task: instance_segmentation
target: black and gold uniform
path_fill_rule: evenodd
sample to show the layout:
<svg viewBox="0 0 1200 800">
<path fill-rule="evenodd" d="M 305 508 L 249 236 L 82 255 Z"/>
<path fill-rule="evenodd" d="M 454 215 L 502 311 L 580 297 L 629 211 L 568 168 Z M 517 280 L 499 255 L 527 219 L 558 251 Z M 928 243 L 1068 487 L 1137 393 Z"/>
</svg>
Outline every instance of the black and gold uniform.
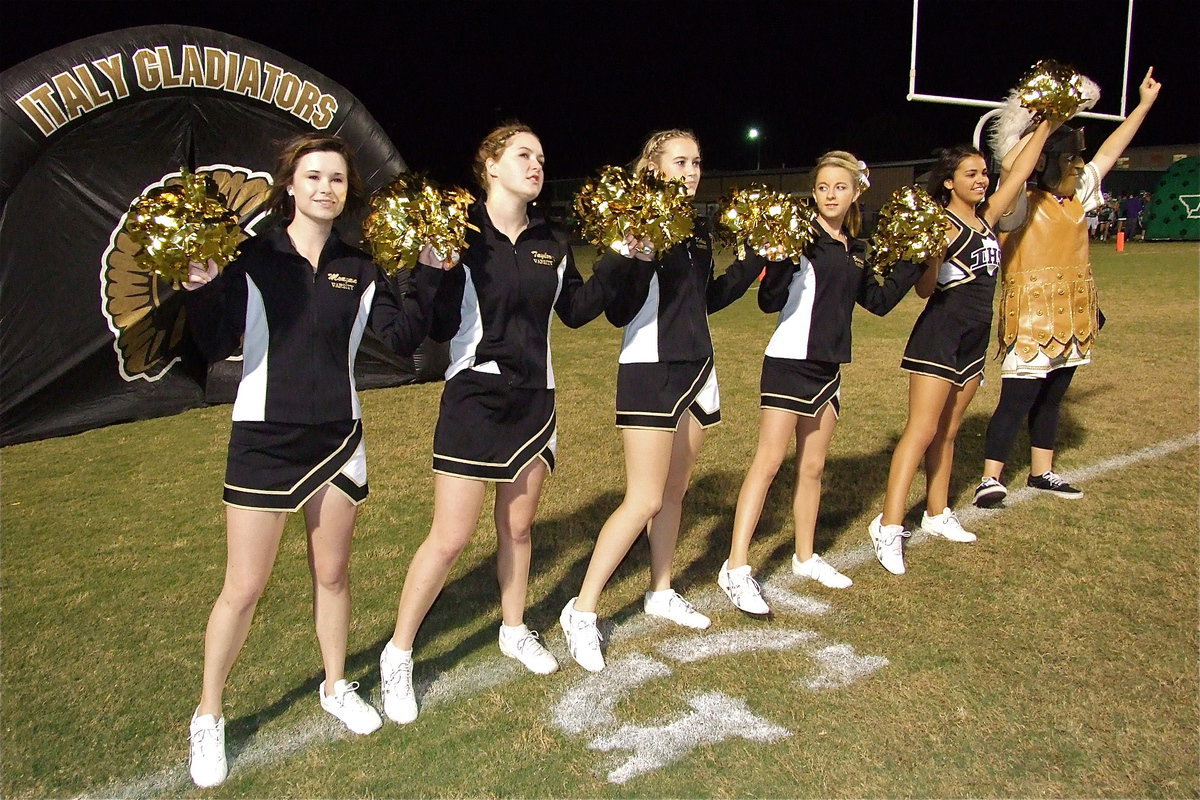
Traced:
<svg viewBox="0 0 1200 800">
<path fill-rule="evenodd" d="M 241 255 L 214 280 L 186 295 L 189 327 L 192 339 L 210 362 L 230 357 L 241 343 L 244 367 L 235 402 L 224 494 L 226 504 L 260 510 L 297 510 L 320 488 L 329 482 L 358 504 L 368 495 L 360 406 L 354 376 L 354 362 L 362 336 L 368 327 L 398 354 L 410 355 L 425 338 L 433 299 L 442 271 L 417 266 L 409 293 L 399 295 L 392 282 L 364 252 L 347 244 L 334 231 L 324 245 L 316 270 L 296 250 L 284 228 L 275 228 L 243 243 Z"/>
<path fill-rule="evenodd" d="M 947 248 L 945 258 L 939 270 L 936 288 L 914 326 L 901 362 L 902 369 L 948 381 L 960 387 L 982 374 L 990 333 L 997 272 L 1000 265 L 1001 249 L 995 233 L 985 220 L 976 215 L 971 225 L 947 209 L 948 217 L 956 232 Z"/>
<path fill-rule="evenodd" d="M 625 283 L 606 313 L 611 323 L 624 329 L 617 379 L 617 426 L 624 427 L 675 430 L 685 411 L 690 411 L 703 428 L 720 422 L 719 393 L 713 363 L 713 348 L 707 315 L 724 308 L 742 296 L 761 272 L 767 261 L 752 253 L 731 265 L 721 276 L 715 276 L 711 237 L 703 220 L 697 220 L 696 235 L 648 262 L 636 262 L 631 279 Z"/>
<path fill-rule="evenodd" d="M 617 283 L 627 279 L 632 261 L 609 252 L 596 264 L 593 277 L 585 283 L 576 268 L 567 238 L 531 211 L 530 225 L 513 242 L 495 228 L 482 201 L 471 207 L 467 244 L 460 264 L 447 273 L 436 296 L 431 338 L 450 342 L 450 359 L 434 440 L 434 471 L 479 480 L 510 482 L 535 458 L 541 458 L 552 470 L 556 451 L 555 385 L 550 348 L 550 319 L 555 312 L 568 327 L 579 327 L 598 316 L 615 296 Z"/>
<path fill-rule="evenodd" d="M 799 263 L 788 261 L 768 263 L 758 296 L 759 307 L 766 313 L 780 313 L 779 321 L 765 352 L 760 385 L 760 406 L 814 417 L 827 403 L 832 403 L 835 413 L 840 413 L 840 365 L 851 361 L 851 323 L 855 303 L 880 316 L 891 310 L 917 282 L 924 267 L 901 261 L 880 281 L 865 259 L 866 241 L 849 237 L 845 246 L 821 227 L 818 237 L 808 246 Z"/>
</svg>

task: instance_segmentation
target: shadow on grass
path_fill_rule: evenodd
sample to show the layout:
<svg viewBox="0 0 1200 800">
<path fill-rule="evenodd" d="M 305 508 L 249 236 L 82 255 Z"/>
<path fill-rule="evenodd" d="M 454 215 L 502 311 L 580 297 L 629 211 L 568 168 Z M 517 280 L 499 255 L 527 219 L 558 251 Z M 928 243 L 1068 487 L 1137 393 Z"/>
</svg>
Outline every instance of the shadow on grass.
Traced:
<svg viewBox="0 0 1200 800">
<path fill-rule="evenodd" d="M 970 502 L 965 493 L 973 490 L 982 472 L 987 428 L 993 409 L 981 409 L 976 413 L 970 413 L 965 417 L 956 441 L 955 465 L 950 494 L 951 498 L 964 497 L 963 502 Z M 1069 390 L 1062 407 L 1056 437 L 1056 454 L 1082 447 L 1087 439 L 1087 431 L 1073 412 L 1074 401 L 1079 401 L 1095 395 L 1107 393 L 1108 388 L 1091 388 L 1078 391 Z M 1030 464 L 1030 448 L 1027 425 L 1023 422 L 1013 443 L 1003 478 L 1006 483 L 1027 474 Z"/>
<path fill-rule="evenodd" d="M 483 648 L 495 648 L 499 618 L 499 592 L 496 576 L 495 552 L 446 584 L 421 626 L 414 649 L 418 703 L 429 676 L 441 674 Z M 578 549 L 579 539 L 586 537 L 589 545 L 610 513 L 616 508 L 622 497 L 611 491 L 597 496 L 570 515 L 535 519 L 532 537 L 531 576 L 531 596 L 535 596 L 539 572 L 547 565 L 557 565 L 568 551 Z M 258 712 L 227 722 L 230 753 L 235 758 L 257 731 L 306 698 L 314 700 L 324 673 L 319 671 Z M 590 546 L 567 567 L 563 578 L 547 596 L 527 607 L 526 617 L 531 627 L 549 630 L 557 621 L 559 611 L 582 582 L 591 553 Z M 364 697 L 379 685 L 377 658 L 391 636 L 390 629 L 376 641 L 346 656 L 346 679 L 360 674 L 360 692 Z M 463 628 L 470 631 L 443 654 L 422 659 L 421 647 L 440 636 Z M 636 544 L 625 561 L 641 566 L 648 563 L 648 555 L 639 554 Z M 485 502 L 483 514 L 491 514 L 492 498 Z"/>
<path fill-rule="evenodd" d="M 424 676 L 441 674 L 481 649 L 496 647 L 498 598 L 494 555 L 447 583 L 421 627 L 417 642 L 417 671 Z M 828 457 L 823 477 L 823 489 L 814 545 L 816 552 L 826 552 L 847 536 L 866 542 L 866 532 L 848 527 L 871 507 L 882 507 L 891 454 L 900 436 L 897 432 L 886 447 L 869 454 Z M 683 593 L 715 583 L 715 577 L 728 552 L 737 496 L 745 472 L 729 470 L 709 470 L 696 475 L 685 499 L 681 537 L 704 537 L 701 556 L 686 564 L 678 564 L 672 584 Z M 535 519 L 532 541 L 531 585 L 536 583 L 542 565 L 555 565 L 584 538 L 591 546 L 597 532 L 622 499 L 617 492 L 604 492 L 568 516 Z M 951 498 L 966 503 L 983 464 L 983 451 L 990 409 L 967 414 L 957 439 Z M 235 758 L 256 732 L 301 700 L 314 700 L 324 673 L 319 672 L 253 715 L 228 721 L 230 753 Z M 785 459 L 767 496 L 755 537 L 777 537 L 782 530 L 794 531 L 791 518 L 796 466 L 794 454 Z M 582 583 L 591 554 L 590 545 L 566 567 L 558 584 L 527 608 L 527 621 L 547 631 L 556 626 L 558 613 Z M 361 675 L 362 693 L 369 693 L 378 686 L 377 656 L 390 637 L 390 631 L 371 644 L 347 656 L 346 675 Z M 610 585 L 639 572 L 649 578 L 649 546 L 643 531 L 609 581 Z M 1058 451 L 1078 448 L 1086 440 L 1086 432 L 1073 415 L 1069 398 L 1062 411 L 1057 436 Z M 422 659 L 419 654 L 422 643 L 460 628 L 474 628 L 444 654 Z M 1006 471 L 1009 480 L 1029 469 L 1028 433 L 1022 427 Z M 609 614 L 602 614 L 602 632 L 642 611 L 640 593 Z M 786 536 L 771 551 L 760 568 L 789 562 L 794 549 L 794 537 Z M 1075 394 L 1077 400 L 1102 390 L 1093 389 Z M 909 509 L 908 517 L 919 516 L 921 503 Z M 696 528 L 696 519 L 710 520 L 703 530 Z M 836 454 L 836 433 L 831 447 Z"/>
</svg>

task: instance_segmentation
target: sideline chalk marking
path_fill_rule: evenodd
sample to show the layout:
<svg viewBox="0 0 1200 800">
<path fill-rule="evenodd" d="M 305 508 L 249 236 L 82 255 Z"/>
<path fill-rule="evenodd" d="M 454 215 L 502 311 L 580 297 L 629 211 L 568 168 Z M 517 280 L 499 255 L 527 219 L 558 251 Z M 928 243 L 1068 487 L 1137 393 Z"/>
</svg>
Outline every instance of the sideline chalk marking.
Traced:
<svg viewBox="0 0 1200 800">
<path fill-rule="evenodd" d="M 315 716 L 278 731 L 271 737 L 255 736 L 241 744 L 230 742 L 230 769 L 247 770 L 269 766 L 313 746 L 353 735 L 331 727 L 323 716 Z M 118 798 L 156 796 L 171 793 L 190 786 L 185 757 L 182 753 L 177 764 L 128 783 L 110 782 L 106 787 L 81 793 L 80 797 L 109 797 Z M 1105 460 L 1094 465 L 1062 474 L 1069 480 L 1088 480 L 1138 463 L 1163 457 L 1200 444 L 1200 431 Z M 485 675 L 511 665 L 508 660 L 498 656 L 493 663 L 467 668 L 454 668 L 436 677 L 429 685 L 446 687 L 430 698 L 430 704 L 450 702 L 478 688 L 469 684 L 464 676 L 470 674 Z M 842 571 L 874 561 L 873 548 L 866 544 L 831 556 L 827 560 Z M 798 598 L 785 585 L 799 582 L 786 567 L 774 571 L 763 586 L 776 604 L 781 597 Z M 692 601 L 701 611 L 723 607 L 724 595 L 716 590 L 697 594 Z M 969 505 L 957 516 L 967 525 L 1000 512 L 1004 509 L 982 510 Z M 1024 488 L 1009 493 L 1005 504 L 1010 507 L 1031 500 L 1037 491 Z M 616 626 L 613 633 L 622 639 L 652 628 L 640 623 Z M 918 531 L 909 541 L 908 546 L 918 545 L 930 537 Z M 513 668 L 509 677 L 489 685 L 497 686 L 521 674 Z M 181 727 L 180 746 L 187 740 Z"/>
<path fill-rule="evenodd" d="M 636 651 L 608 665 L 602 673 L 590 673 L 567 690 L 554 710 L 554 722 L 557 727 L 570 734 L 578 734 L 590 729 L 614 725 L 618 722 L 613 710 L 616 704 L 635 689 L 657 677 L 669 677 L 672 673 L 668 666 Z"/>
<path fill-rule="evenodd" d="M 607 781 L 618 784 L 682 759 L 699 745 L 721 742 L 736 735 L 755 741 L 773 741 L 790 731 L 750 712 L 745 700 L 730 698 L 719 691 L 695 697 L 688 702 L 692 709 L 648 725 L 626 724 L 616 728 L 615 706 L 635 689 L 654 679 L 673 675 L 667 666 L 636 652 L 620 659 L 600 673 L 586 674 L 567 690 L 554 712 L 554 725 L 568 734 L 608 727 L 610 732 L 597 734 L 588 745 L 589 749 L 634 751 L 624 763 L 608 772 Z M 858 655 L 852 645 L 838 643 L 821 647 L 819 634 L 810 630 L 762 629 L 751 628 L 674 636 L 656 645 L 662 654 L 684 663 L 748 652 L 807 649 L 817 669 L 803 684 L 810 691 L 842 688 L 888 664 L 886 657 Z M 721 724 L 713 725 L 711 714 L 723 715 Z M 740 721 L 731 727 L 727 722 L 731 716 Z"/>
<path fill-rule="evenodd" d="M 800 630 L 735 629 L 708 634 L 689 635 L 672 638 L 657 645 L 660 652 L 683 663 L 689 663 L 709 658 L 750 651 L 769 650 L 789 650 L 816 639 L 819 635 L 812 631 Z"/>
<path fill-rule="evenodd" d="M 890 663 L 886 658 L 879 656 L 859 656 L 851 644 L 835 644 L 816 651 L 813 655 L 822 668 L 818 674 L 804 683 L 807 689 L 814 691 L 843 688 Z"/>
<path fill-rule="evenodd" d="M 595 737 L 587 747 L 603 751 L 632 750 L 632 755 L 606 776 L 610 783 L 622 784 L 638 775 L 657 770 L 673 762 L 700 745 L 738 738 L 767 743 L 791 736 L 791 732 L 752 713 L 745 702 L 716 691 L 695 696 L 688 701 L 693 711 L 664 725 L 645 727 L 626 725 L 611 735 Z"/>
</svg>

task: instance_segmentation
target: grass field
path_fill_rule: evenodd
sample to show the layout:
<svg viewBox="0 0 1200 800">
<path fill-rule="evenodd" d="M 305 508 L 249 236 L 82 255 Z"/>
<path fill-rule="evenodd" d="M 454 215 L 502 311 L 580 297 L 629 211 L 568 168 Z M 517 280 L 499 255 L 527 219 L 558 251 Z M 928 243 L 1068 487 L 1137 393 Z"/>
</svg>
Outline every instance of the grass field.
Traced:
<svg viewBox="0 0 1200 800">
<path fill-rule="evenodd" d="M 522 674 L 498 654 L 494 530 L 486 516 L 418 638 L 416 674 L 424 704 L 418 721 L 358 740 L 337 733 L 315 701 L 320 665 L 311 620 L 301 520 L 291 520 L 273 577 L 226 695 L 232 772 L 226 785 L 202 794 L 186 778 L 186 726 L 198 696 L 203 628 L 224 570 L 222 479 L 229 414 L 227 405 L 3 450 L 3 537 L 0 543 L 0 791 L 6 798 L 104 796 L 355 797 L 1200 797 L 1198 662 L 1198 250 L 1195 244 L 1133 244 L 1121 255 L 1098 247 L 1093 254 L 1107 324 L 1093 365 L 1080 370 L 1070 391 L 1060 431 L 1059 472 L 1089 471 L 1082 502 L 1017 497 L 1005 511 L 968 517 L 981 538 L 975 546 L 913 540 L 907 576 L 889 576 L 864 552 L 866 523 L 880 510 L 889 456 L 905 417 L 906 378 L 896 365 L 920 301 L 911 297 L 882 321 L 860 311 L 855 324 L 855 361 L 844 369 L 843 416 L 830 453 L 817 546 L 846 567 L 856 584 L 842 593 L 775 573 L 766 586 L 777 612 L 771 620 L 750 619 L 718 601 L 713 578 L 726 552 L 737 490 L 756 443 L 758 366 L 773 325 L 750 296 L 712 318 L 725 417 L 704 446 L 686 506 L 675 586 L 713 612 L 714 628 L 695 639 L 645 622 L 638 610 L 647 575 L 645 543 L 637 544 L 602 598 L 601 614 L 617 624 L 607 643 L 610 669 L 592 680 L 566 656 L 556 615 L 581 582 L 595 533 L 624 490 L 619 439 L 611 421 L 618 332 L 602 323 L 553 333 L 559 396 L 559 469 L 547 485 L 535 528 L 529 624 L 543 631 L 565 667 L 549 678 Z M 430 446 L 440 384 L 363 393 L 373 495 L 360 516 L 353 569 L 355 603 L 348 672 L 378 698 L 377 653 L 390 633 L 403 574 L 431 516 Z M 984 429 L 999 392 L 998 366 L 993 361 L 961 433 L 952 493 L 963 507 L 980 472 Z M 787 564 L 792 545 L 789 462 L 772 493 L 750 556 L 764 578 Z M 1021 485 L 1029 456 L 1022 440 L 1005 479 Z M 708 644 L 745 651 L 693 660 L 681 655 Z"/>
</svg>

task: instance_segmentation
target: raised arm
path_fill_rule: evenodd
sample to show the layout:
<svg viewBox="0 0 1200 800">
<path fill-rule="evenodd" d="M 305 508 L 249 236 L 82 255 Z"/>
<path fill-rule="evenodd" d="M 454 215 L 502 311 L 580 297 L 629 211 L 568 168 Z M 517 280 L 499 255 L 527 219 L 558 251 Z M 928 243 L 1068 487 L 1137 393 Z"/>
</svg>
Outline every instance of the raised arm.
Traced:
<svg viewBox="0 0 1200 800">
<path fill-rule="evenodd" d="M 1110 171 L 1131 141 L 1143 122 L 1150 108 L 1157 99 L 1161 85 L 1152 75 L 1153 67 L 1150 67 L 1139 87 L 1139 103 L 1127 117 L 1098 149 L 1091 161 L 1101 179 Z"/>
<path fill-rule="evenodd" d="M 990 226 L 995 226 L 1001 215 L 1008 211 L 1025 187 L 1026 182 L 1032 174 L 1050 133 L 1061 124 L 1061 120 L 1047 120 L 1040 122 L 1033 132 L 1024 138 L 1017 156 L 1006 169 L 1002 171 L 999 185 L 996 191 L 985 203 L 982 216 Z"/>
</svg>

